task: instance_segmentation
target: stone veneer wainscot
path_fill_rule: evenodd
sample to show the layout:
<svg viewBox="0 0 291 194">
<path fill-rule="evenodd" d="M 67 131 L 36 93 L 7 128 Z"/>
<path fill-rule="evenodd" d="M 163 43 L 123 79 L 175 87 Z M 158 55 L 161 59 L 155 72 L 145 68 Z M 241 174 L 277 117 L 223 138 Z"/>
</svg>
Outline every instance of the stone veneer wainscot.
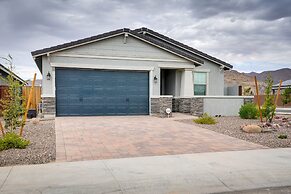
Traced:
<svg viewBox="0 0 291 194">
<path fill-rule="evenodd" d="M 56 113 L 56 104 L 55 97 L 42 97 L 42 111 L 44 115 L 55 115 Z"/>
</svg>

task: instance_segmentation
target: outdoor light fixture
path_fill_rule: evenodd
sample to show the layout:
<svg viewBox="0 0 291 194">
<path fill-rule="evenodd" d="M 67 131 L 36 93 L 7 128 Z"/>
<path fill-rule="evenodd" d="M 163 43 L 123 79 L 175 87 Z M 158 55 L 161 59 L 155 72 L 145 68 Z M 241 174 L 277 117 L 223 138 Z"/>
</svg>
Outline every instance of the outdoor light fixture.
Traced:
<svg viewBox="0 0 291 194">
<path fill-rule="evenodd" d="M 51 79 L 51 75 L 49 71 L 46 76 L 47 80 L 50 80 Z"/>
<path fill-rule="evenodd" d="M 154 82 L 157 83 L 158 78 L 155 76 L 154 77 Z"/>
</svg>

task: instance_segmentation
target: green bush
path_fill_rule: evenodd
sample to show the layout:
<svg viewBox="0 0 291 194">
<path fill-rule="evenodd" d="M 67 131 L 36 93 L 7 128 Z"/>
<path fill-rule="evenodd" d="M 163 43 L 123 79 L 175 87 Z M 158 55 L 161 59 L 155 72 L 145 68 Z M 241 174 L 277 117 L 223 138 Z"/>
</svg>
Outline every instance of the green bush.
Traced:
<svg viewBox="0 0 291 194">
<path fill-rule="evenodd" d="M 285 105 L 291 102 L 291 87 L 289 87 L 285 89 L 282 94 L 282 101 L 283 105 Z"/>
<path fill-rule="evenodd" d="M 15 133 L 6 133 L 4 137 L 0 138 L 0 151 L 9 149 L 13 148 L 22 149 L 26 148 L 30 143 L 30 141 L 28 140 L 23 139 L 22 137 Z"/>
<path fill-rule="evenodd" d="M 255 119 L 257 118 L 259 113 L 258 110 L 258 109 L 255 104 L 251 103 L 247 103 L 243 105 L 242 105 L 239 111 L 240 118 L 245 119 Z"/>
<path fill-rule="evenodd" d="M 287 139 L 287 135 L 285 134 L 281 134 L 277 136 L 279 137 L 277 138 L 282 139 Z"/>
<path fill-rule="evenodd" d="M 197 119 L 194 119 L 193 121 L 198 124 L 206 124 L 210 125 L 211 124 L 215 124 L 217 123 L 215 119 L 207 114 L 205 112 L 202 116 Z"/>
<path fill-rule="evenodd" d="M 272 90 L 273 80 L 270 73 L 268 75 L 265 81 L 266 86 L 265 91 L 265 100 L 263 105 L 262 106 L 262 116 L 266 118 L 266 122 L 270 122 L 271 123 L 273 119 L 276 107 L 275 108 L 274 100 L 274 96 L 272 94 Z"/>
</svg>

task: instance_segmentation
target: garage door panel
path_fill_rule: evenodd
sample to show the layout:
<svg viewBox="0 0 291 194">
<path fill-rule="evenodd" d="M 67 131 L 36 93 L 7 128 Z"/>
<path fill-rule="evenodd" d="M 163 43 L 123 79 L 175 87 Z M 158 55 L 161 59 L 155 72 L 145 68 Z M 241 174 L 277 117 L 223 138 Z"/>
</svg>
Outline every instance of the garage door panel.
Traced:
<svg viewBox="0 0 291 194">
<path fill-rule="evenodd" d="M 124 71 L 109 71 L 74 69 L 57 68 L 56 73 L 57 116 L 76 115 L 129 115 L 148 114 L 149 108 L 149 93 L 148 72 Z"/>
</svg>

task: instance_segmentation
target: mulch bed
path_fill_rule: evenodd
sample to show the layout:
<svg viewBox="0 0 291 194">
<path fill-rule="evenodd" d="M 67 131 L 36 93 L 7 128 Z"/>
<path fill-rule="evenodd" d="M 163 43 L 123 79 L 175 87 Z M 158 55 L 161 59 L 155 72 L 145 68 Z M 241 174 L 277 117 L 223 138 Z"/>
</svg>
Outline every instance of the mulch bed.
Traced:
<svg viewBox="0 0 291 194">
<path fill-rule="evenodd" d="M 54 120 L 41 121 L 37 120 L 31 120 L 27 122 L 27 123 L 24 129 L 24 138 L 30 140 L 30 145 L 25 149 L 12 149 L 0 151 L 0 166 L 22 165 L 25 164 L 36 164 L 47 163 L 55 160 L 56 156 L 55 143 L 55 137 Z"/>
<path fill-rule="evenodd" d="M 243 125 L 250 124 L 260 124 L 259 120 L 242 119 L 239 117 L 217 117 L 219 118 L 215 118 L 218 123 L 214 125 L 211 125 L 197 124 L 192 120 L 186 119 L 188 120 L 181 120 L 180 122 L 196 125 L 200 127 L 204 128 L 220 133 L 234 137 L 240 139 L 255 143 L 272 148 L 280 148 L 291 147 L 291 128 L 285 127 L 281 127 L 277 129 L 274 131 L 262 133 L 248 133 L 244 132 L 239 128 Z M 287 136 L 287 139 L 279 139 L 277 135 L 284 134 L 288 135 Z M 276 119 L 274 122 L 278 122 Z M 289 122 L 290 120 L 291 118 L 289 118 Z"/>
</svg>

